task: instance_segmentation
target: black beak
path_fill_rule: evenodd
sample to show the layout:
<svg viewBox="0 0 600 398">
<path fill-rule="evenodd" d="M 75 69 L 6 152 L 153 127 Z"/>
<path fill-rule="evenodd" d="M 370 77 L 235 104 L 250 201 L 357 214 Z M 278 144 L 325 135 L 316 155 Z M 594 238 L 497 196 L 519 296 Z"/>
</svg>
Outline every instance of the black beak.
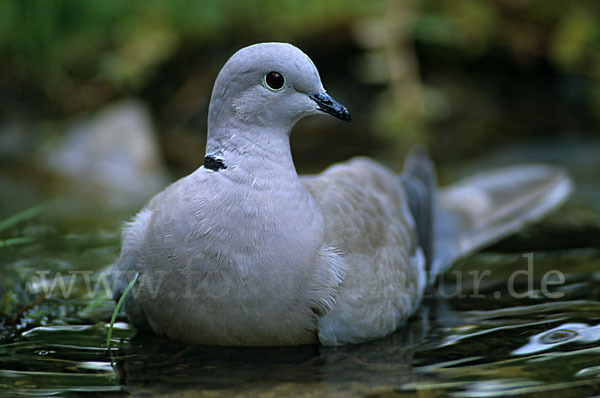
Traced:
<svg viewBox="0 0 600 398">
<path fill-rule="evenodd" d="M 351 118 L 350 114 L 346 107 L 339 103 L 326 93 L 324 92 L 320 92 L 311 94 L 310 93 L 310 98 L 314 100 L 317 104 L 319 110 L 329 114 L 341 120 L 350 122 Z"/>
</svg>

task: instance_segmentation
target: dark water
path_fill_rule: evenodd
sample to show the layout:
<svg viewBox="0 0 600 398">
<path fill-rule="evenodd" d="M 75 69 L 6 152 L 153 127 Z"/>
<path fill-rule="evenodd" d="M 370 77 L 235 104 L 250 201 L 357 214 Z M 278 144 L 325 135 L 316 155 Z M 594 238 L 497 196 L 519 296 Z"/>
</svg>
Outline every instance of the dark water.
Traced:
<svg viewBox="0 0 600 398">
<path fill-rule="evenodd" d="M 32 244 L 0 249 L 0 297 L 13 297 L 0 303 L 3 316 L 0 326 L 0 395 L 43 396 L 311 396 L 418 396 L 488 397 L 511 396 L 577 397 L 600 395 L 600 189 L 597 184 L 600 170 L 600 147 L 576 146 L 566 162 L 574 176 L 578 187 L 570 203 L 545 221 L 457 264 L 439 283 L 416 316 L 394 335 L 374 342 L 335 348 L 314 346 L 283 348 L 230 348 L 191 346 L 155 337 L 139 336 L 120 317 L 114 332 L 110 352 L 106 348 L 107 325 L 114 304 L 103 296 L 105 276 L 101 272 L 114 261 L 119 251 L 119 227 L 125 215 L 118 214 L 62 219 L 29 225 L 23 232 L 38 238 Z M 493 164 L 531 159 L 552 160 L 552 151 L 513 150 L 486 157 Z M 488 166 L 487 162 L 462 166 L 454 174 L 462 174 L 474 168 Z M 54 283 L 54 294 L 46 298 Z"/>
</svg>

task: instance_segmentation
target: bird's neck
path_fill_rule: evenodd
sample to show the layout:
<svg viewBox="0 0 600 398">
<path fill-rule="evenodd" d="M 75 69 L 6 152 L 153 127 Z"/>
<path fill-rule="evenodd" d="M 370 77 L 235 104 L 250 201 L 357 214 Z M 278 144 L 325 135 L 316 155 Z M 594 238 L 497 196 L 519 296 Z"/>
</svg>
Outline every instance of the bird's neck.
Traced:
<svg viewBox="0 0 600 398">
<path fill-rule="evenodd" d="M 218 166 L 226 168 L 233 173 L 238 169 L 254 175 L 271 175 L 272 177 L 297 178 L 297 174 L 291 154 L 289 139 L 289 131 L 275 128 L 241 126 L 230 123 L 226 128 L 218 125 L 214 125 L 209 127 L 205 158 L 205 163 L 215 161 Z"/>
</svg>

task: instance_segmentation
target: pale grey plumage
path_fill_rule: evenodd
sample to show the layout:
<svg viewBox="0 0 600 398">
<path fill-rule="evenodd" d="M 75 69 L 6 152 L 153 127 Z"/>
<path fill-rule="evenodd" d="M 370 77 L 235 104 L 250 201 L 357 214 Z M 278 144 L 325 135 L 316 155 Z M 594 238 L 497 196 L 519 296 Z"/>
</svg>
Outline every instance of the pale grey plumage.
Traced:
<svg viewBox="0 0 600 398">
<path fill-rule="evenodd" d="M 305 115 L 326 112 L 347 120 L 350 114 L 324 92 L 316 67 L 304 53 L 287 43 L 264 43 L 241 49 L 227 62 L 216 80 L 209 110 L 207 156 L 220 167 L 202 167 L 156 195 L 124 229 L 122 251 L 113 271 L 117 298 L 136 272 L 141 275 L 132 295 L 125 300 L 125 310 L 133 324 L 173 338 L 196 343 L 239 345 L 283 345 L 321 342 L 330 345 L 359 342 L 383 336 L 397 329 L 417 308 L 430 280 L 457 258 L 507 234 L 558 205 L 569 193 L 569 180 L 561 170 L 544 165 L 497 171 L 462 182 L 436 195 L 433 168 L 424 152 L 417 153 L 407 161 L 406 172 L 400 177 L 372 160 L 360 158 L 333 166 L 317 176 L 298 177 L 289 149 L 289 133 L 294 124 Z M 274 70 L 286 78 L 282 89 L 271 89 L 264 76 Z M 464 206 L 465 200 L 475 201 L 478 206 Z"/>
</svg>

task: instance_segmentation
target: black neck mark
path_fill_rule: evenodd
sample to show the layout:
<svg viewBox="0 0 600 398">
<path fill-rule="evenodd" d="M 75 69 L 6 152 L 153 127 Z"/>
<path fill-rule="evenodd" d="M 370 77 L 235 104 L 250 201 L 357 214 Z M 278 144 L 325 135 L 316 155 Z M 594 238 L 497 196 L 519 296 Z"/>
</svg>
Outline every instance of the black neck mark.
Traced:
<svg viewBox="0 0 600 398">
<path fill-rule="evenodd" d="M 204 167 L 207 169 L 214 170 L 212 171 L 217 171 L 221 169 L 227 169 L 227 166 L 224 164 L 223 159 L 221 159 L 213 155 L 207 155 L 204 160 Z"/>
</svg>

